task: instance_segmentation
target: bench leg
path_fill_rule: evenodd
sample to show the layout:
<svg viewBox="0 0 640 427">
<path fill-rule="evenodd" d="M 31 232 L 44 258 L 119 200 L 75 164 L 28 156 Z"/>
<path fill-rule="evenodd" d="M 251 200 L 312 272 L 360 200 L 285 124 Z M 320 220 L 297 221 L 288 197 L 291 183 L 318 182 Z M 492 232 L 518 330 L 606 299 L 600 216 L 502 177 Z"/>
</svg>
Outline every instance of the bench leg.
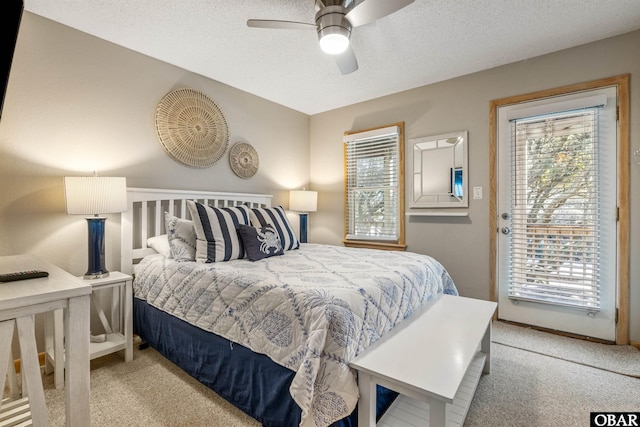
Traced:
<svg viewBox="0 0 640 427">
<path fill-rule="evenodd" d="M 33 319 L 30 315 L 16 319 L 18 335 L 21 351 L 22 378 L 28 391 L 30 408 L 34 426 L 48 426 L 49 424 L 41 375 L 36 344 Z"/>
<path fill-rule="evenodd" d="M 54 381 L 56 390 L 64 387 L 64 360 L 65 356 L 64 347 L 64 324 L 63 309 L 59 309 L 51 313 L 54 319 L 53 323 L 54 333 L 53 342 L 54 350 Z"/>
<path fill-rule="evenodd" d="M 371 375 L 362 372 L 358 372 L 358 382 L 360 394 L 358 404 L 358 427 L 376 427 L 376 385 Z"/>
<path fill-rule="evenodd" d="M 90 332 L 89 323 L 90 297 L 86 296 L 70 298 L 68 302 L 68 308 L 65 312 L 64 327 L 66 340 L 65 341 L 65 390 L 66 412 L 66 426 L 90 426 L 90 383 L 89 338 Z"/>
<path fill-rule="evenodd" d="M 63 308 L 45 313 L 45 348 L 46 352 L 45 363 L 45 374 L 54 373 L 54 384 L 57 389 L 64 388 L 64 348 L 63 344 L 64 340 L 63 331 Z M 53 355 L 53 364 L 50 359 L 49 354 Z"/>
<path fill-rule="evenodd" d="M 429 427 L 446 427 L 446 403 L 435 399 L 430 399 L 429 404 Z"/>
<path fill-rule="evenodd" d="M 0 380 L 2 385 L 2 389 L 4 390 L 5 384 L 5 378 L 9 379 L 10 384 L 17 380 L 11 378 L 11 376 L 16 374 L 11 372 L 11 367 L 14 367 L 13 363 L 14 363 L 11 349 L 14 327 L 14 320 L 12 319 L 0 322 L 0 343 L 7 344 L 4 351 L 0 352 Z M 12 397 L 16 391 L 12 386 L 11 391 Z M 0 399 L 0 407 L 2 403 L 2 399 Z M 7 378 L 7 373 L 10 376 Z"/>
<path fill-rule="evenodd" d="M 132 306 L 133 302 L 132 295 L 132 281 L 128 280 L 125 286 L 123 300 L 124 298 L 124 314 L 123 318 L 124 324 L 122 328 L 126 342 L 125 351 L 125 361 L 129 362 L 133 360 L 133 343 Z M 122 294 L 122 289 L 119 293 Z"/>
<path fill-rule="evenodd" d="M 481 350 L 486 356 L 484 365 L 483 369 L 483 373 L 490 374 L 491 360 L 491 340 L 492 324 L 492 320 L 489 320 L 486 330 L 481 342 Z"/>
<path fill-rule="evenodd" d="M 13 352 L 11 351 L 9 352 L 10 356 L 8 366 L 8 370 L 6 374 L 7 380 L 9 386 L 10 398 L 17 398 L 22 394 L 18 386 L 17 375 L 14 362 Z M 4 375 L 0 373 L 0 378 L 4 378 Z"/>
</svg>

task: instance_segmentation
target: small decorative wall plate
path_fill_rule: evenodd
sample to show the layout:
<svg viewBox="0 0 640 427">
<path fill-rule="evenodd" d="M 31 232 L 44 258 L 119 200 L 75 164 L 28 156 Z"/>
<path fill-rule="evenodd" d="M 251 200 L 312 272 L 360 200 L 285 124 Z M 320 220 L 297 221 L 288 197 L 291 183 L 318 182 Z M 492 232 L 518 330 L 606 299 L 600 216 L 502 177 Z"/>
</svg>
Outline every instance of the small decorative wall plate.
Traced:
<svg viewBox="0 0 640 427">
<path fill-rule="evenodd" d="M 245 142 L 238 142 L 231 147 L 229 155 L 229 160 L 231 168 L 236 175 L 242 178 L 250 178 L 257 173 L 259 166 L 259 159 L 257 151 L 249 144 Z"/>
<path fill-rule="evenodd" d="M 203 93 L 192 89 L 184 88 L 170 92 L 162 98 L 156 109 L 155 118 L 156 132 L 162 146 L 170 157 L 186 166 L 194 168 L 206 168 L 211 166 L 219 160 L 227 150 L 229 142 L 229 134 L 228 125 L 222 111 L 215 102 Z"/>
</svg>

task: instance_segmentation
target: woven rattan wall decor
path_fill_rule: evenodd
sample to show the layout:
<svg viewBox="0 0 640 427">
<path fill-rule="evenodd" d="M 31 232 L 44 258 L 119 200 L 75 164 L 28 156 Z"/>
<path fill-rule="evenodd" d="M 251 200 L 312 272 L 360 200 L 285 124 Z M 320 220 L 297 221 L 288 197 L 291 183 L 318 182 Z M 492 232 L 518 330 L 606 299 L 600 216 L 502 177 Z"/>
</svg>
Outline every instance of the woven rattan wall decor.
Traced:
<svg viewBox="0 0 640 427">
<path fill-rule="evenodd" d="M 202 92 L 187 88 L 171 91 L 163 97 L 156 108 L 155 119 L 156 132 L 161 144 L 169 156 L 183 165 L 194 168 L 206 168 L 211 166 L 219 160 L 227 150 L 229 142 L 229 131 L 227 122 L 222 111 L 215 102 Z"/>
<path fill-rule="evenodd" d="M 229 155 L 229 160 L 231 168 L 236 175 L 242 178 L 250 178 L 257 173 L 259 166 L 259 159 L 258 154 L 254 147 L 245 142 L 238 142 L 231 147 Z"/>
</svg>

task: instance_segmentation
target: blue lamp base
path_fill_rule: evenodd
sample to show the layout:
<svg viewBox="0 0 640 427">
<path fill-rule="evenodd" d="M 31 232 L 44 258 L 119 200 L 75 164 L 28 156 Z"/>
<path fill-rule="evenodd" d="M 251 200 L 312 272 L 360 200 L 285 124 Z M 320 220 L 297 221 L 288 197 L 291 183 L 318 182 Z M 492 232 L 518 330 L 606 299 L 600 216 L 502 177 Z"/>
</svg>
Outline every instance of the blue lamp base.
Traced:
<svg viewBox="0 0 640 427">
<path fill-rule="evenodd" d="M 94 279 L 108 277 L 109 273 L 106 268 L 105 261 L 105 242 L 104 238 L 105 230 L 105 224 L 106 218 L 102 217 L 89 217 L 91 218 L 86 218 L 88 227 L 88 270 L 84 275 L 84 279 Z"/>
<path fill-rule="evenodd" d="M 307 243 L 308 223 L 308 214 L 306 213 L 301 213 L 299 214 L 300 220 L 300 242 L 303 243 Z"/>
</svg>

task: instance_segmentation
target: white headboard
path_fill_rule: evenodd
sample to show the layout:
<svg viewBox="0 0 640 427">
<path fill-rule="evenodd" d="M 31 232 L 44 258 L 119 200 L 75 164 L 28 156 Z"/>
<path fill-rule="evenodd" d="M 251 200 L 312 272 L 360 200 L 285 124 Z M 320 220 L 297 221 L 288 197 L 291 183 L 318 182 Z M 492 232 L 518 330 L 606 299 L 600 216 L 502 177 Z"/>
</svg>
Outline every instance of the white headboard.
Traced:
<svg viewBox="0 0 640 427">
<path fill-rule="evenodd" d="M 164 217 L 164 211 L 181 218 L 190 219 L 186 204 L 187 200 L 197 201 L 207 205 L 218 207 L 226 207 L 246 204 L 252 207 L 270 207 L 273 195 L 258 194 L 196 191 L 140 188 L 128 188 L 128 211 L 121 213 L 121 271 L 128 274 L 132 274 L 134 264 L 146 255 L 156 252 L 147 246 L 147 238 L 165 234 Z"/>
</svg>

